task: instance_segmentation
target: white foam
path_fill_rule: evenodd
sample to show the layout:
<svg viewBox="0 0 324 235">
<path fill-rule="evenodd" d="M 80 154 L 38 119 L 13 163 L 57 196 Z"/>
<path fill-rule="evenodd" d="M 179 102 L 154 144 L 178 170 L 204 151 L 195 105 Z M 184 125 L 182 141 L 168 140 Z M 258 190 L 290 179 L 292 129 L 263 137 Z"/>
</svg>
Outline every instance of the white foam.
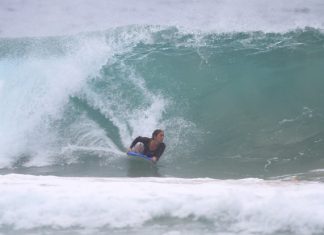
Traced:
<svg viewBox="0 0 324 235">
<path fill-rule="evenodd" d="M 298 28 L 311 27 L 324 29 L 324 17 L 323 13 L 324 5 L 321 0 L 310 0 L 306 1 L 298 0 L 287 1 L 275 0 L 270 1 L 266 0 L 234 0 L 230 1 L 222 0 L 206 0 L 202 1 L 192 0 L 159 0 L 155 1 L 141 0 L 134 1 L 130 0 L 111 1 L 101 0 L 72 0 L 68 1 L 62 0 L 51 1 L 31 0 L 24 2 L 17 0 L 2 0 L 0 10 L 1 19 L 0 24 L 0 36 L 5 37 L 60 35 L 95 30 L 105 30 L 109 28 L 133 24 L 144 25 L 167 25 L 184 27 L 188 29 L 213 30 L 224 32 L 261 30 L 267 32 L 280 32 Z"/>
<path fill-rule="evenodd" d="M 65 54 L 60 56 L 54 55 L 40 55 L 36 49 L 25 55 L 21 58 L 7 58 L 1 61 L 0 68 L 2 87 L 0 94 L 0 167 L 6 167 L 16 160 L 11 157 L 17 157 L 21 154 L 25 155 L 32 155 L 35 159 L 39 154 L 43 160 L 39 163 L 43 164 L 47 154 L 51 152 L 55 141 L 56 136 L 49 124 L 51 121 L 61 117 L 65 105 L 69 100 L 69 96 L 80 90 L 87 80 L 96 74 L 109 57 L 109 49 L 105 41 L 105 37 L 98 37 L 94 38 L 86 38 L 78 37 L 79 41 L 75 39 L 72 48 L 66 48 Z"/>
<path fill-rule="evenodd" d="M 157 128 L 162 128 L 160 124 L 164 110 L 167 105 L 167 99 L 157 94 L 155 94 L 146 87 L 145 80 L 128 67 L 124 66 L 120 66 L 120 73 L 122 77 L 118 81 L 112 82 L 106 92 L 102 94 L 97 94 L 88 88 L 84 89 L 87 100 L 92 106 L 97 108 L 118 127 L 120 137 L 124 146 L 129 146 L 133 138 L 139 135 L 146 136 L 150 136 L 153 130 Z M 131 98 L 125 98 L 121 90 L 126 91 L 123 87 L 125 83 L 130 85 L 134 89 L 128 92 L 132 92 L 136 91 L 143 100 L 142 104 L 130 106 Z M 109 78 L 108 76 L 107 80 L 117 78 Z"/>
<path fill-rule="evenodd" d="M 46 227 L 61 229 L 73 227 L 81 227 L 85 229 L 112 228 L 139 228 L 147 226 L 149 222 L 159 223 L 159 218 L 179 219 L 177 228 L 180 228 L 182 219 L 197 223 L 209 220 L 215 230 L 224 228 L 223 232 L 229 234 L 274 234 L 281 231 L 287 231 L 293 234 L 312 234 L 324 232 L 324 187 L 323 183 L 297 182 L 264 181 L 255 179 L 235 180 L 193 179 L 167 178 L 72 178 L 47 176 L 6 175 L 0 177 L 1 196 L 0 201 L 0 228 L 4 226 L 10 226 L 14 229 L 32 229 Z"/>
</svg>

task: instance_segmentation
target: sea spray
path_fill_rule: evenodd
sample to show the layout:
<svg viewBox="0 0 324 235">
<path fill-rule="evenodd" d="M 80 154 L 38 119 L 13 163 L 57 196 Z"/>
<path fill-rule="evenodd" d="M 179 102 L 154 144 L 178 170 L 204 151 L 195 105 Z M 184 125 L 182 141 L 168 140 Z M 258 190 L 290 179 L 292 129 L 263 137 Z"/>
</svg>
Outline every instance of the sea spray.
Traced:
<svg viewBox="0 0 324 235">
<path fill-rule="evenodd" d="M 39 155 L 36 149 L 40 139 L 49 151 L 51 148 L 52 134 L 48 132 L 52 121 L 60 117 L 65 105 L 69 101 L 69 96 L 80 89 L 89 76 L 94 76 L 97 71 L 95 71 L 93 65 L 106 62 L 106 55 L 104 47 L 100 46 L 101 39 L 97 37 L 97 40 L 80 40 L 80 42 L 74 41 L 75 44 L 79 43 L 79 51 L 74 47 L 66 50 L 64 43 L 56 49 L 55 53 L 50 55 L 39 53 L 42 48 L 36 48 L 35 51 L 23 50 L 19 50 L 19 58 L 15 53 L 15 49 L 13 49 L 13 55 L 9 55 L 1 61 L 1 77 L 4 92 L 1 93 L 0 107 L 2 112 L 1 119 L 1 139 L 2 141 L 15 143 L 15 147 L 9 144 L 1 143 L 1 159 L 11 156 L 15 158 L 19 155 Z M 12 42 L 3 42 L 3 48 L 10 47 L 12 43 L 19 43 L 25 40 L 15 40 Z M 97 53 L 86 49 L 88 43 L 92 44 L 91 50 L 97 48 Z M 29 49 L 33 42 L 28 43 L 27 39 L 26 44 L 23 48 Z M 58 49 L 65 50 L 63 55 L 58 55 Z M 53 44 L 50 37 L 49 45 Z M 43 49 L 47 50 L 48 43 L 46 45 Z M 8 163 L 13 161 L 9 159 Z"/>
<path fill-rule="evenodd" d="M 190 0 L 185 1 L 179 0 L 159 0 L 155 1 L 139 0 L 135 2 L 130 0 L 123 0 L 116 2 L 108 2 L 104 0 L 96 0 L 95 4 L 89 0 L 73 0 L 69 1 L 57 0 L 54 4 L 41 2 L 37 0 L 29 0 L 28 4 L 22 4 L 17 0 L 13 0 L 4 3 L 0 10 L 0 15 L 2 16 L 0 37 L 24 37 L 69 35 L 82 32 L 97 31 L 132 25 L 156 25 L 181 27 L 188 32 L 195 30 L 219 33 L 260 31 L 267 32 L 278 32 L 283 33 L 298 28 L 310 27 L 323 29 L 323 5 L 321 0 L 310 0 L 306 1 L 296 0 L 285 2 L 278 0 L 247 0 L 243 2 L 239 0 L 226 1 L 220 0 L 206 0 L 202 1 Z"/>
</svg>

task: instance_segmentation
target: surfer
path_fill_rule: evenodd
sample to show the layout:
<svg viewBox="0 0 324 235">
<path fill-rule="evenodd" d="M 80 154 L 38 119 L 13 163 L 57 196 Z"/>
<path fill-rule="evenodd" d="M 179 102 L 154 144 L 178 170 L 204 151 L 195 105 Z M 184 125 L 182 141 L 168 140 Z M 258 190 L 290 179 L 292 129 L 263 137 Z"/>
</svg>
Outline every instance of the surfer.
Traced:
<svg viewBox="0 0 324 235">
<path fill-rule="evenodd" d="M 128 150 L 129 151 L 131 151 L 143 154 L 147 156 L 151 157 L 153 162 L 157 162 L 163 153 L 166 147 L 164 143 L 163 144 L 164 136 L 164 131 L 160 129 L 156 129 L 152 134 L 152 138 L 138 136 L 138 137 L 134 139 Z"/>
</svg>

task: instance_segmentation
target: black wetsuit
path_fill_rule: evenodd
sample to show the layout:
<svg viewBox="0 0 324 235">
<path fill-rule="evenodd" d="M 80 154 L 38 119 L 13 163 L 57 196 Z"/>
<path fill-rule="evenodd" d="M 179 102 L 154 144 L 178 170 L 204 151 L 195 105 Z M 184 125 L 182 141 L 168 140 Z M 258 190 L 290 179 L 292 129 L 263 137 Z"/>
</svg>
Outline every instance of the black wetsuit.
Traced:
<svg viewBox="0 0 324 235">
<path fill-rule="evenodd" d="M 144 145 L 144 150 L 143 154 L 148 156 L 151 157 L 155 156 L 159 159 L 163 153 L 166 147 L 164 143 L 160 143 L 157 148 L 156 150 L 152 151 L 149 150 L 149 144 L 151 139 L 147 137 L 144 137 L 138 136 L 132 143 L 130 147 L 131 148 L 133 148 L 138 142 L 142 142 Z"/>
</svg>

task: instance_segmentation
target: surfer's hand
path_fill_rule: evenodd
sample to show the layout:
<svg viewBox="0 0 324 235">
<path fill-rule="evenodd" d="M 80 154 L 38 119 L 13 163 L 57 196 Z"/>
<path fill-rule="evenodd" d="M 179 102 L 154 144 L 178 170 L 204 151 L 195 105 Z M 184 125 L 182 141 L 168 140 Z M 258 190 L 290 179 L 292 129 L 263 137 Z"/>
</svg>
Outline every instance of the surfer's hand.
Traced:
<svg viewBox="0 0 324 235">
<path fill-rule="evenodd" d="M 155 164 L 158 160 L 159 159 L 155 156 L 154 157 L 153 155 L 152 160 Z"/>
</svg>

